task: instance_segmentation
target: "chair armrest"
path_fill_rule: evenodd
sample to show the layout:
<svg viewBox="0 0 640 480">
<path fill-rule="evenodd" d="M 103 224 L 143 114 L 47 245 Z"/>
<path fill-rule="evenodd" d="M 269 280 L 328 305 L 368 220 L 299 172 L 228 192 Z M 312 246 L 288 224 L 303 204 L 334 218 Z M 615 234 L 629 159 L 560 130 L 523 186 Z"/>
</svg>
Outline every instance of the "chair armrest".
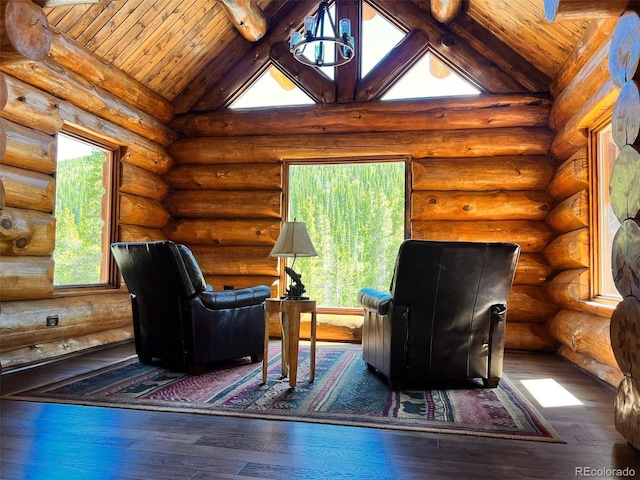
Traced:
<svg viewBox="0 0 640 480">
<path fill-rule="evenodd" d="M 390 304 L 393 297 L 391 295 L 372 288 L 364 288 L 359 291 L 357 298 L 359 303 L 367 310 L 372 311 L 381 315 L 386 315 L 389 309 Z"/>
<path fill-rule="evenodd" d="M 261 304 L 267 298 L 271 295 L 271 291 L 269 287 L 265 285 L 249 287 L 244 288 L 219 291 L 205 290 L 195 295 L 194 298 L 199 298 L 204 306 L 211 310 L 219 310 L 230 309 Z"/>
</svg>

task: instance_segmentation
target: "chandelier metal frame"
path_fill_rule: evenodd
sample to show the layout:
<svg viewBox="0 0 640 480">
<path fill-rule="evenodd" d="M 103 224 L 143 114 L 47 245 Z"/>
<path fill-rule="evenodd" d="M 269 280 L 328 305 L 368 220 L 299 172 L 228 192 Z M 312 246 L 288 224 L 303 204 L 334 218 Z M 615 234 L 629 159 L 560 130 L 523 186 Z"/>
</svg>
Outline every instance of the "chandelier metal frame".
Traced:
<svg viewBox="0 0 640 480">
<path fill-rule="evenodd" d="M 289 45 L 290 51 L 296 60 L 306 65 L 314 67 L 331 67 L 344 65 L 355 58 L 355 52 L 354 39 L 351 35 L 351 25 L 349 19 L 341 19 L 339 23 L 340 30 L 339 35 L 336 30 L 336 26 L 329 10 L 329 4 L 327 0 L 321 0 L 316 16 L 306 16 L 304 23 L 304 35 L 296 31 L 291 34 Z M 331 44 L 337 52 L 333 61 L 325 61 L 325 43 Z M 313 46 L 315 61 L 304 55 L 307 46 Z M 325 17 L 327 18 L 333 36 L 327 35 L 325 31 Z"/>
</svg>

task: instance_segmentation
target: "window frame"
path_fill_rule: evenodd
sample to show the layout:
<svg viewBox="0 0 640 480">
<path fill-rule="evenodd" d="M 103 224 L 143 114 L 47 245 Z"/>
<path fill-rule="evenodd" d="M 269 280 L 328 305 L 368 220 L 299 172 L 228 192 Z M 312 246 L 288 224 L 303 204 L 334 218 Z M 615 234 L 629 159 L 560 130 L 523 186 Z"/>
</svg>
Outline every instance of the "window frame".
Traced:
<svg viewBox="0 0 640 480">
<path fill-rule="evenodd" d="M 283 164 L 283 198 L 282 221 L 286 221 L 289 217 L 289 184 L 290 174 L 289 169 L 291 165 L 340 165 L 362 163 L 404 163 L 405 176 L 404 180 L 405 184 L 404 213 L 404 226 L 403 239 L 410 238 L 411 232 L 411 157 L 403 155 L 386 156 L 382 155 L 371 157 L 366 156 L 360 157 L 341 157 L 328 159 L 322 158 L 284 159 Z M 341 307 L 331 307 L 318 305 L 317 312 L 321 314 L 334 315 L 362 315 L 363 308 Z M 286 258 L 278 258 L 279 273 L 278 294 L 282 295 L 287 282 L 287 276 L 284 270 L 287 260 Z"/>
<path fill-rule="evenodd" d="M 105 191 L 105 197 L 102 202 L 102 207 L 105 220 L 103 231 L 101 248 L 103 253 L 102 278 L 99 283 L 62 285 L 53 285 L 55 296 L 85 294 L 108 290 L 116 290 L 120 288 L 120 275 L 115 261 L 110 251 L 110 244 L 118 240 L 119 190 L 121 171 L 120 163 L 122 156 L 122 147 L 74 126 L 66 124 L 56 135 L 57 142 L 60 134 L 82 143 L 101 149 L 108 153 L 103 174 L 103 183 Z M 55 176 L 57 180 L 58 172 L 56 167 Z M 54 206 L 54 216 L 56 215 Z"/>
<path fill-rule="evenodd" d="M 611 244 L 606 245 L 605 232 L 607 221 L 605 210 L 610 203 L 609 194 L 609 187 L 610 171 L 605 171 L 605 160 L 602 155 L 602 134 L 611 129 L 611 113 L 589 130 L 589 152 L 588 156 L 590 168 L 590 224 L 591 254 L 590 277 L 590 300 L 611 305 L 617 304 L 622 298 L 618 293 L 614 294 L 605 291 L 607 269 L 611 270 Z"/>
</svg>

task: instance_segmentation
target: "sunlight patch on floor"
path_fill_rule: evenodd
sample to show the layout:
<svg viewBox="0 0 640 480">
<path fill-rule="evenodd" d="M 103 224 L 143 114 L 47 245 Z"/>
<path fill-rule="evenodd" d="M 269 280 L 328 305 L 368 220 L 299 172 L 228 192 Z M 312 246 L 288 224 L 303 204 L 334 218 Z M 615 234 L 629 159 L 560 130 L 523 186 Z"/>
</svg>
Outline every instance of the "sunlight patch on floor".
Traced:
<svg viewBox="0 0 640 480">
<path fill-rule="evenodd" d="M 546 408 L 553 407 L 571 406 L 584 404 L 561 385 L 553 379 L 542 379 L 520 380 L 525 387 L 533 396 L 541 406 Z"/>
</svg>

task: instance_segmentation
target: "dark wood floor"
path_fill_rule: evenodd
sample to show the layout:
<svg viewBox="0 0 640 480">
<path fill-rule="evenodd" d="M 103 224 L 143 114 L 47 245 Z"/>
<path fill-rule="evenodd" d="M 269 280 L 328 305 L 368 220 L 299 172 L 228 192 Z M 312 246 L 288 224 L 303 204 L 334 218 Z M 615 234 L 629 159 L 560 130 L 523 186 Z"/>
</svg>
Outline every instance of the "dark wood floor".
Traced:
<svg viewBox="0 0 640 480">
<path fill-rule="evenodd" d="M 635 469 L 634 478 L 640 478 L 640 454 L 617 433 L 613 425 L 613 388 L 584 373 L 560 356 L 508 352 L 504 370 L 565 440 L 566 444 L 494 439 L 457 435 L 435 434 L 276 421 L 50 404 L 3 400 L 0 404 L 1 454 L 0 479 L 17 479 L 142 479 L 146 480 L 269 479 L 405 479 L 516 478 L 565 479 L 586 476 L 617 479 L 615 471 L 596 471 L 607 469 Z M 0 387 L 3 394 L 44 383 L 98 367 L 133 353 L 133 345 L 125 344 L 42 366 L 3 374 Z M 578 406 L 542 407 L 521 384 L 519 380 L 553 378 L 583 403 Z"/>
</svg>

